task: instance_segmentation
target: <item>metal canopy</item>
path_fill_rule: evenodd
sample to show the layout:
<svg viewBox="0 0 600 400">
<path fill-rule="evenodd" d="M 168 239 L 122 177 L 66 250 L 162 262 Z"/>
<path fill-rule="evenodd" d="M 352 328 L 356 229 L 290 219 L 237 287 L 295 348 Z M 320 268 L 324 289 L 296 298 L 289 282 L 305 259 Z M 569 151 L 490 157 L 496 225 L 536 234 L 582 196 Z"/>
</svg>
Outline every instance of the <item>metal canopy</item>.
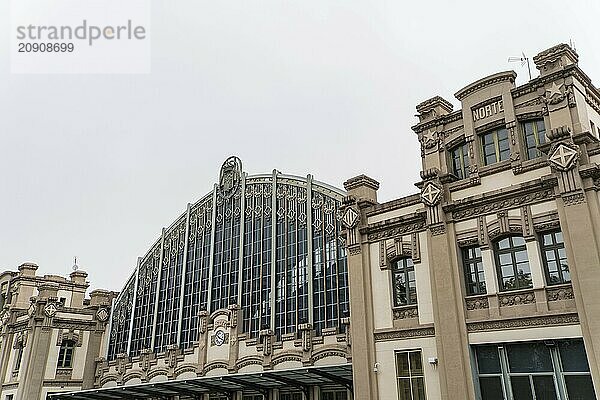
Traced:
<svg viewBox="0 0 600 400">
<path fill-rule="evenodd" d="M 51 394 L 50 399 L 55 400 L 89 400 L 112 399 L 130 399 L 134 400 L 152 398 L 168 398 L 176 395 L 193 397 L 200 394 L 217 394 L 226 395 L 238 391 L 246 391 L 264 393 L 268 390 L 293 387 L 304 391 L 311 386 L 329 386 L 334 385 L 352 389 L 352 365 L 347 363 L 342 365 L 309 367 L 296 369 L 280 370 L 275 370 L 253 373 L 244 373 L 216 376 L 207 376 L 182 380 L 175 380 L 160 382 L 108 388 L 85 390 L 74 392 Z"/>
</svg>

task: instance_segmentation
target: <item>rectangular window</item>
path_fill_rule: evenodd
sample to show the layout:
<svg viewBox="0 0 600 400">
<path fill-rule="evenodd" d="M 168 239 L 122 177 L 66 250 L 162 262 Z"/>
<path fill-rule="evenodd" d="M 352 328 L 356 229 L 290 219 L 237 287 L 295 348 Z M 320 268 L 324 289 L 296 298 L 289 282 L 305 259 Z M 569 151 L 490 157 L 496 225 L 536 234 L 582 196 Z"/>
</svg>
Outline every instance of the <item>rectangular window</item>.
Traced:
<svg viewBox="0 0 600 400">
<path fill-rule="evenodd" d="M 530 160 L 542 156 L 541 152 L 537 148 L 538 146 L 546 142 L 545 130 L 546 131 L 543 119 L 535 119 L 537 120 L 532 120 L 521 123 L 521 130 L 526 158 Z"/>
<path fill-rule="evenodd" d="M 303 398 L 302 393 L 300 392 L 289 392 L 285 393 L 280 393 L 279 398 L 281 400 L 302 400 Z"/>
<path fill-rule="evenodd" d="M 555 231 L 542 234 L 540 239 L 540 243 L 544 268 L 548 285 L 569 283 L 571 280 L 565 249 L 562 232 L 560 231 Z"/>
<path fill-rule="evenodd" d="M 463 248 L 462 251 L 463 263 L 465 278 L 466 295 L 486 294 L 486 289 L 485 278 L 482 261 L 481 250 L 479 246 L 472 246 L 474 247 Z"/>
<path fill-rule="evenodd" d="M 411 258 L 403 258 L 394 262 L 392 268 L 392 277 L 393 293 L 394 307 L 417 304 L 416 282 L 413 262 Z"/>
<path fill-rule="evenodd" d="M 14 367 L 14 371 L 17 372 L 20 370 L 22 359 L 23 352 L 23 348 L 24 347 L 20 346 L 16 349 L 16 354 Z"/>
<path fill-rule="evenodd" d="M 512 236 L 496 241 L 494 245 L 497 271 L 501 290 L 504 291 L 531 288 L 532 284 L 531 273 L 525 241 L 523 237 L 517 236 Z"/>
<path fill-rule="evenodd" d="M 346 390 L 322 390 L 321 393 L 321 400 L 346 400 L 348 399 Z"/>
<path fill-rule="evenodd" d="M 59 355 L 57 363 L 57 368 L 72 368 L 73 352 L 75 344 L 72 340 L 63 340 L 59 351 Z"/>
<path fill-rule="evenodd" d="M 590 119 L 590 128 L 591 128 L 590 130 L 592 134 L 592 135 L 596 135 L 596 132 L 595 125 Z"/>
<path fill-rule="evenodd" d="M 573 399 L 595 399 L 594 391 L 584 346 L 582 339 L 571 339 L 567 340 L 474 346 L 481 399 L 487 400 L 552 399 L 560 400 Z"/>
<path fill-rule="evenodd" d="M 460 145 L 456 147 L 451 150 L 452 173 L 460 179 L 463 179 L 469 177 L 469 161 L 468 148 L 466 143 Z"/>
<path fill-rule="evenodd" d="M 506 128 L 500 128 L 485 133 L 480 136 L 482 161 L 484 165 L 490 165 L 502 161 L 510 159 L 510 150 L 508 134 Z"/>
<path fill-rule="evenodd" d="M 396 352 L 396 370 L 397 382 L 398 400 L 426 400 L 423 368 L 421 350 L 410 351 Z"/>
</svg>

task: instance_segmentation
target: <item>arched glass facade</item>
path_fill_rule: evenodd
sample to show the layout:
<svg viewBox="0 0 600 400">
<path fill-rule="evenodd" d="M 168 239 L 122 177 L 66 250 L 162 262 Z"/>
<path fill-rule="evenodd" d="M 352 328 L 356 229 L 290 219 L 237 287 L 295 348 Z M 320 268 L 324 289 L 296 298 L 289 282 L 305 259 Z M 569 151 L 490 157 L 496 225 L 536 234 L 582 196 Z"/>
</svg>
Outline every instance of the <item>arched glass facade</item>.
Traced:
<svg viewBox="0 0 600 400">
<path fill-rule="evenodd" d="M 136 269 L 115 302 L 112 312 L 108 355 L 111 360 L 122 352 L 135 357 L 145 348 L 159 353 L 171 345 L 190 348 L 198 338 L 199 315 L 203 311 L 209 313 L 235 305 L 240 309 L 242 317 L 242 332 L 249 338 L 256 338 L 262 329 L 271 329 L 279 341 L 283 335 L 296 333 L 299 324 L 310 323 L 318 336 L 326 328 L 345 329 L 340 321 L 349 310 L 348 277 L 345 247 L 343 243 L 340 207 L 344 192 L 314 180 L 310 175 L 306 178 L 284 175 L 275 171 L 269 175 L 248 176 L 242 172 L 240 160 L 232 156 L 223 165 L 219 182 L 212 192 L 194 204 L 168 228 L 163 230 L 161 237 L 139 261 Z"/>
</svg>

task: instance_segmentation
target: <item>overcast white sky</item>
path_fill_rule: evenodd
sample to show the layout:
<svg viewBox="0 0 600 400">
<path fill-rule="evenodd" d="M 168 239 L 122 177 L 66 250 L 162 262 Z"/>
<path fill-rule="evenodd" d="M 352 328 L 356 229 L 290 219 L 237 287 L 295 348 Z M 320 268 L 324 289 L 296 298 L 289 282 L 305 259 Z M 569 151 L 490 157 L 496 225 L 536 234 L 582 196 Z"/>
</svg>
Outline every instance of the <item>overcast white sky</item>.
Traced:
<svg viewBox="0 0 600 400">
<path fill-rule="evenodd" d="M 317 179 L 339 187 L 348 178 L 364 172 L 381 182 L 380 200 L 385 201 L 414 192 L 421 164 L 418 143 L 410 128 L 415 122 L 415 104 L 438 94 L 458 105 L 452 94 L 472 81 L 501 70 L 516 69 L 521 84 L 527 79 L 527 70 L 506 60 L 523 52 L 531 56 L 553 45 L 573 39 L 580 57 L 580 65 L 598 86 L 600 82 L 600 4 L 599 0 L 493 1 L 304 0 L 300 1 L 240 0 L 158 0 L 152 2 L 152 73 L 147 75 L 13 75 L 9 74 L 7 1 L 0 4 L 0 269 L 15 269 L 25 261 L 39 263 L 40 273 L 69 274 L 75 254 L 94 288 L 120 289 L 139 257 L 186 206 L 208 192 L 217 178 L 221 163 L 231 153 L 240 156 L 248 173 L 270 172 L 274 168 L 297 175 L 314 174 Z"/>
</svg>

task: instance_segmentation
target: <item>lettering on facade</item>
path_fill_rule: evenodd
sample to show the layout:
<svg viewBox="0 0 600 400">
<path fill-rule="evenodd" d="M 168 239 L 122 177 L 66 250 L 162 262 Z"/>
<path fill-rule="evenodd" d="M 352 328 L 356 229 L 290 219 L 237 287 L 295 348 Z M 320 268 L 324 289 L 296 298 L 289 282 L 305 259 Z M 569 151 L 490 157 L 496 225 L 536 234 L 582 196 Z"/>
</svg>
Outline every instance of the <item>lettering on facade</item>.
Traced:
<svg viewBox="0 0 600 400">
<path fill-rule="evenodd" d="M 473 119 L 475 122 L 504 112 L 503 100 L 498 100 L 484 106 L 478 107 L 472 110 L 473 115 Z"/>
</svg>

